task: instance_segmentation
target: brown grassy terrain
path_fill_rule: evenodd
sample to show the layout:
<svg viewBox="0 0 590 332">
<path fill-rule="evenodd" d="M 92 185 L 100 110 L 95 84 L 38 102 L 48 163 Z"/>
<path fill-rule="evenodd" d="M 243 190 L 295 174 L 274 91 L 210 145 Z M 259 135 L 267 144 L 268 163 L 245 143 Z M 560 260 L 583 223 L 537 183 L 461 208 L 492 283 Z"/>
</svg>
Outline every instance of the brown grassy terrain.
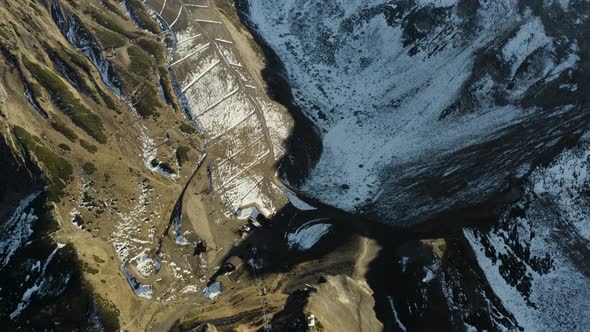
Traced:
<svg viewBox="0 0 590 332">
<path fill-rule="evenodd" d="M 230 251 L 243 243 L 237 232 L 244 223 L 224 216 L 220 209 L 219 198 L 209 191 L 207 169 L 203 166 L 191 177 L 204 148 L 201 138 L 189 125 L 174 94 L 168 92 L 168 101 L 160 92 L 159 82 L 165 95 L 171 88 L 166 63 L 168 52 L 162 45 L 166 35 L 157 34 L 152 21 L 140 29 L 126 14 L 118 2 L 113 0 L 59 1 L 64 12 L 76 14 L 96 41 L 121 80 L 122 96 L 117 96 L 102 80 L 95 66 L 65 38 L 51 19 L 49 11 L 37 2 L 28 0 L 18 3 L 3 1 L 0 12 L 0 22 L 0 105 L 2 117 L 0 132 L 19 154 L 21 146 L 46 173 L 52 194 L 52 203 L 60 229 L 52 236 L 59 242 L 73 244 L 86 280 L 97 295 L 114 305 L 120 328 L 129 331 L 157 331 L 189 329 L 208 321 L 221 330 L 255 331 L 272 321 L 277 324 L 289 324 L 293 318 L 314 313 L 326 331 L 337 330 L 342 326 L 328 323 L 333 317 L 353 313 L 342 325 L 367 324 L 373 331 L 380 327 L 373 317 L 371 293 L 364 280 L 368 262 L 375 256 L 378 245 L 361 237 L 355 237 L 330 253 L 281 270 L 258 275 L 248 268 L 238 277 L 226 278 L 222 285 L 222 295 L 214 301 L 204 298 L 200 293 L 212 275 L 216 273 Z M 238 18 L 227 0 L 206 1 L 210 6 L 200 17 L 223 22 L 247 71 L 260 91 L 266 91 L 260 74 L 265 65 L 262 53 Z M 186 183 L 181 218 L 185 237 L 191 245 L 181 246 L 175 241 L 173 228 L 166 234 L 172 213 Z M 161 262 L 161 269 L 155 274 L 142 276 L 137 265 L 129 260 L 143 250 Z M 154 292 L 150 300 L 135 296 L 123 273 L 122 265 L 142 284 L 152 286 Z M 199 239 L 207 242 L 209 250 L 200 257 L 193 255 L 194 245 Z M 318 291 L 301 297 L 303 305 L 292 306 L 307 284 L 317 286 Z M 347 305 L 335 301 L 334 292 L 359 300 Z M 162 164 L 175 173 L 172 178 L 152 169 Z M 116 250 L 116 244 L 126 240 L 130 253 L 122 258 L 124 250 Z M 271 240 L 270 233 L 253 242 L 257 245 Z M 181 150 L 181 163 L 177 166 L 174 151 Z M 133 1 L 133 9 L 142 11 L 141 2 Z M 26 85 L 31 92 L 33 103 L 25 97 Z M 149 1 L 157 7 L 161 9 L 162 1 Z M 144 155 L 154 154 L 152 164 Z M 234 254 L 246 254 L 248 250 L 243 249 Z M 327 282 L 320 282 L 320 276 L 326 276 Z"/>
</svg>

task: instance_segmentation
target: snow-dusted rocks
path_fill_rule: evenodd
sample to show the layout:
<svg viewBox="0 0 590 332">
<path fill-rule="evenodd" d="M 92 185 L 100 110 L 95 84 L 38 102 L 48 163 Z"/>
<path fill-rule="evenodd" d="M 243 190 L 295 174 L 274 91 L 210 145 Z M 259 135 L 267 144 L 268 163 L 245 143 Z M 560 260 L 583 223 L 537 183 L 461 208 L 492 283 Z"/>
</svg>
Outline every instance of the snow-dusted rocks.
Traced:
<svg viewBox="0 0 590 332">
<path fill-rule="evenodd" d="M 587 194 L 590 187 L 590 146 L 584 141 L 579 147 L 564 152 L 552 163 L 533 172 L 525 190 L 525 198 L 509 210 L 498 225 L 488 232 L 483 232 L 472 229 L 466 230 L 465 234 L 490 285 L 503 304 L 514 316 L 518 324 L 528 331 L 588 330 L 590 326 L 589 309 L 590 264 L 588 260 L 590 253 L 590 199 Z"/>
<path fill-rule="evenodd" d="M 521 165 L 534 162 L 543 151 L 547 151 L 563 138 L 576 138 L 588 127 L 589 117 L 580 105 L 586 102 L 570 92 L 588 80 L 577 63 L 586 54 L 579 46 L 581 34 L 560 27 L 571 24 L 581 31 L 588 30 L 587 14 L 590 10 L 585 4 L 547 1 L 534 8 L 515 0 L 468 2 L 446 0 L 372 1 L 303 1 L 247 0 L 244 16 L 283 62 L 292 87 L 294 100 L 322 133 L 322 155 L 308 177 L 298 188 L 306 194 L 334 206 L 350 211 L 361 211 L 377 219 L 400 223 L 412 223 L 422 221 L 449 208 L 485 201 L 494 193 L 507 187 L 509 180 Z"/>
<path fill-rule="evenodd" d="M 158 272 L 160 268 L 160 264 L 158 260 L 149 256 L 147 249 L 133 258 L 132 257 L 131 262 L 136 263 L 135 267 L 138 272 L 144 277 L 148 277 Z"/>
<path fill-rule="evenodd" d="M 29 209 L 30 204 L 39 196 L 40 192 L 34 192 L 23 198 L 9 219 L 1 223 L 0 224 L 0 268 L 6 266 L 16 251 L 21 245 L 21 244 L 29 238 L 33 232 L 33 224 L 38 218 L 34 213 L 33 209 Z"/>
<path fill-rule="evenodd" d="M 254 219 L 256 219 L 260 214 L 260 213 L 256 207 L 250 207 L 246 208 L 241 208 L 236 211 L 236 217 L 241 220 Z"/>
</svg>

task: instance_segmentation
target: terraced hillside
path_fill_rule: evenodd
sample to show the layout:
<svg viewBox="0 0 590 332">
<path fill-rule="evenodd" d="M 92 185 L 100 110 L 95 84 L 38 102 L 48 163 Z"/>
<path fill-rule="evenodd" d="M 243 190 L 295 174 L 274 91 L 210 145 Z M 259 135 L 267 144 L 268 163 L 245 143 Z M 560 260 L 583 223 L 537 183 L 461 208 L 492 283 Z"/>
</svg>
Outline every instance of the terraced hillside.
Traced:
<svg viewBox="0 0 590 332">
<path fill-rule="evenodd" d="M 208 157 L 207 165 L 212 187 L 223 203 L 222 211 L 226 217 L 233 215 L 238 208 L 254 204 L 265 216 L 270 217 L 284 201 L 275 201 L 281 197 L 281 192 L 273 183 L 273 165 L 284 156 L 283 144 L 289 133 L 290 119 L 286 111 L 280 112 L 279 108 L 267 99 L 263 83 L 254 79 L 234 43 L 225 23 L 220 20 L 216 10 L 205 2 L 175 1 L 147 1 L 151 8 L 160 9 L 159 15 L 168 22 L 176 41 L 174 53 L 169 62 L 169 66 L 174 73 L 191 115 L 196 122 L 205 140 Z M 247 54 L 250 58 L 256 54 Z"/>
</svg>

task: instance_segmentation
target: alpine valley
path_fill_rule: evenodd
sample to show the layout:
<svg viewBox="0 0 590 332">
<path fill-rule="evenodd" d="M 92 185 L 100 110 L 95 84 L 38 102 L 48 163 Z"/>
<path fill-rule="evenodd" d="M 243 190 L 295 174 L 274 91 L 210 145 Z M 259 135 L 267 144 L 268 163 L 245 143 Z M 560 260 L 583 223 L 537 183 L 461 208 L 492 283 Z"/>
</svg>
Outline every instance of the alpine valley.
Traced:
<svg viewBox="0 0 590 332">
<path fill-rule="evenodd" d="M 0 0 L 0 326 L 7 331 L 590 331 L 590 58 L 590 2 L 581 0 Z"/>
</svg>

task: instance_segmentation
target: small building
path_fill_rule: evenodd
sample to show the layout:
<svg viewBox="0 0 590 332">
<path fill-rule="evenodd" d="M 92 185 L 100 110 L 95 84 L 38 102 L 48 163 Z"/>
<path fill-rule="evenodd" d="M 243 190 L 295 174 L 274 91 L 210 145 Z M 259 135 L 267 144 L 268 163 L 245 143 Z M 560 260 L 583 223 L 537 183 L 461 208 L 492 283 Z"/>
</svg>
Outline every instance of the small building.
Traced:
<svg viewBox="0 0 590 332">
<path fill-rule="evenodd" d="M 236 212 L 235 214 L 238 219 L 243 220 L 256 220 L 260 214 L 259 210 L 255 207 L 250 207 L 246 208 L 239 208 Z"/>
<path fill-rule="evenodd" d="M 235 282 L 241 277 L 244 267 L 244 261 L 240 258 L 236 256 L 231 256 L 220 268 L 218 279 L 223 276 L 230 277 L 228 278 Z"/>
<path fill-rule="evenodd" d="M 244 262 L 242 259 L 237 256 L 231 256 L 224 264 L 224 268 L 230 273 L 231 273 L 235 271 L 240 272 L 242 271 L 244 266 Z"/>
</svg>

